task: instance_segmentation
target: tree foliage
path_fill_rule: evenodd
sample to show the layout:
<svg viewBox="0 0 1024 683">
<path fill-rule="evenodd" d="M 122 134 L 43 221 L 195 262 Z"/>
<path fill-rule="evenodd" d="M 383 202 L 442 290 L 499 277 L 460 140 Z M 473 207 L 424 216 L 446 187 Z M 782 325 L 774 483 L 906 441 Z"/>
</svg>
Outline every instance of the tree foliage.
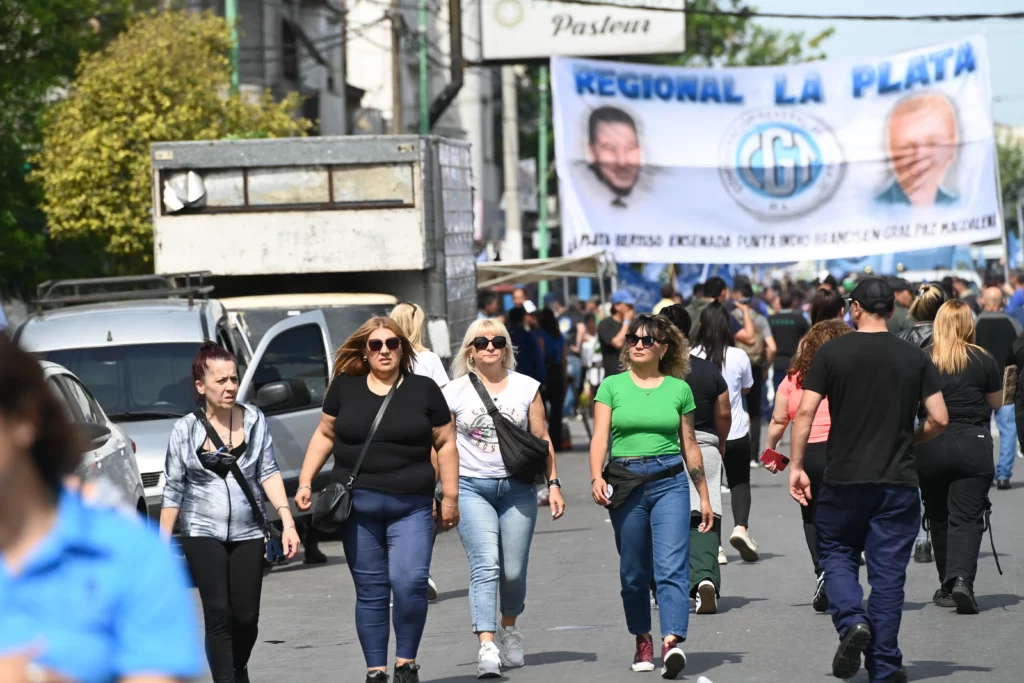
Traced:
<svg viewBox="0 0 1024 683">
<path fill-rule="evenodd" d="M 68 266 L 59 250 L 52 249 L 43 232 L 44 220 L 37 207 L 41 198 L 39 188 L 27 183 L 28 157 L 40 144 L 39 118 L 48 101 L 70 83 L 82 52 L 98 49 L 112 38 L 122 27 L 132 4 L 131 0 L 0 0 L 0 93 L 0 295 L 27 295 L 33 283 L 44 278 L 51 268 Z"/>
<path fill-rule="evenodd" d="M 1024 138 L 1007 133 L 997 136 L 997 149 L 999 172 L 1004 210 L 1004 223 L 1008 232 L 1015 230 L 1020 234 L 1020 227 L 1017 220 L 1016 208 L 1018 197 L 1018 191 L 1024 193 Z"/>
<path fill-rule="evenodd" d="M 144 272 L 152 266 L 150 147 L 153 142 L 184 140 L 212 140 L 227 137 L 271 137 L 303 135 L 310 122 L 292 117 L 300 102 L 295 93 L 276 103 L 268 91 L 255 99 L 238 94 L 228 94 L 230 34 L 227 22 L 211 13 L 164 12 L 144 14 L 130 21 L 126 30 L 102 50 L 83 59 L 69 96 L 54 105 L 46 115 L 42 148 L 36 159 L 40 168 L 32 174 L 44 191 L 43 208 L 51 235 L 57 239 L 92 239 L 104 244 L 110 271 L 120 273 Z"/>
</svg>

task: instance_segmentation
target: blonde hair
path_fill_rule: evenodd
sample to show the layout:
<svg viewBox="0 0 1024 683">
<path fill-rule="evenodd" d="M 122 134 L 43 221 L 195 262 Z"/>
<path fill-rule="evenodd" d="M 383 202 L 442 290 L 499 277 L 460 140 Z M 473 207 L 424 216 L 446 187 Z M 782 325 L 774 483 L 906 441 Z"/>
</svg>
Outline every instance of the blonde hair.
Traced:
<svg viewBox="0 0 1024 683">
<path fill-rule="evenodd" d="M 986 352 L 975 344 L 975 327 L 971 310 L 965 302 L 958 300 L 951 300 L 941 306 L 935 319 L 933 327 L 933 344 L 931 354 L 932 360 L 940 373 L 952 375 L 964 372 L 969 363 L 968 349 L 972 348 L 978 351 Z"/>
<path fill-rule="evenodd" d="M 368 351 L 367 346 L 369 338 L 374 331 L 380 328 L 386 328 L 393 333 L 401 340 L 402 357 L 399 364 L 401 373 L 406 374 L 410 373 L 412 364 L 415 359 L 415 352 L 409 340 L 395 321 L 388 317 L 378 316 L 369 319 L 348 338 L 338 349 L 335 355 L 332 378 L 343 374 L 354 376 L 364 376 L 369 373 L 370 367 L 366 358 Z"/>
<path fill-rule="evenodd" d="M 488 318 L 475 320 L 469 327 L 464 338 L 461 346 L 451 365 L 452 379 L 458 378 L 469 373 L 471 369 L 470 350 L 474 339 L 489 333 L 493 336 L 504 336 L 507 341 L 507 347 L 503 350 L 504 356 L 502 364 L 509 372 L 514 371 L 516 365 L 514 349 L 506 326 L 498 319 Z"/>
<path fill-rule="evenodd" d="M 425 314 L 422 308 L 414 303 L 406 302 L 400 302 L 391 311 L 390 318 L 395 321 L 405 334 L 415 351 L 423 351 L 427 350 L 423 343 L 423 331 L 425 319 Z"/>
<path fill-rule="evenodd" d="M 667 350 L 659 362 L 659 371 L 666 375 L 681 379 L 685 379 L 690 373 L 690 346 L 688 340 L 672 322 L 669 318 L 663 315 L 640 315 L 635 317 L 626 334 L 639 335 L 643 331 L 654 337 L 658 343 L 667 346 Z M 627 370 L 631 369 L 630 348 L 629 343 L 625 343 L 620 353 L 620 363 Z"/>
<path fill-rule="evenodd" d="M 943 289 L 939 285 L 927 283 L 920 286 L 918 295 L 911 307 L 909 312 L 916 322 L 929 322 L 934 321 L 939 309 L 946 301 L 946 295 Z"/>
</svg>

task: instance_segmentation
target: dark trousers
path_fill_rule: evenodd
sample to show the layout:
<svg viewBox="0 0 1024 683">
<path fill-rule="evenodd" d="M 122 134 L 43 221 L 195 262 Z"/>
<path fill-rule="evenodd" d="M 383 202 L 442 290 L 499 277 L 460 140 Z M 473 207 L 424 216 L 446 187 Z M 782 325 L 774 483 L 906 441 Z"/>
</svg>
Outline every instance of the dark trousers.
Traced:
<svg viewBox="0 0 1024 683">
<path fill-rule="evenodd" d="M 815 575 L 820 575 L 821 569 L 817 544 L 817 529 L 815 519 L 815 511 L 823 480 L 826 463 L 827 442 L 809 443 L 805 451 L 804 462 L 804 468 L 811 482 L 811 499 L 807 506 L 800 506 L 805 539 L 812 559 Z"/>
<path fill-rule="evenodd" d="M 834 625 L 841 639 L 857 623 L 869 624 L 873 634 L 871 645 L 865 653 L 865 666 L 872 682 L 885 680 L 902 666 L 902 654 L 898 646 L 907 569 L 920 523 L 920 499 L 917 489 L 877 485 L 825 486 L 821 488 L 815 514 L 818 536 L 819 560 L 825 575 L 825 584 Z M 859 581 L 859 556 L 866 551 L 867 575 L 871 589 L 866 611 L 863 604 L 863 590 Z"/>
<path fill-rule="evenodd" d="M 367 669 L 387 666 L 389 634 L 389 602 L 393 594 L 394 609 L 391 615 L 396 637 L 396 658 L 415 660 L 426 621 L 428 602 L 428 576 L 434 537 L 431 510 L 434 499 L 431 495 L 395 494 L 365 489 L 354 489 L 353 510 L 343 529 L 343 541 L 346 559 L 356 588 L 355 622 Z"/>
<path fill-rule="evenodd" d="M 180 542 L 200 597 L 204 614 L 206 650 L 212 678 L 215 683 L 234 683 L 236 671 L 245 669 L 257 638 L 265 546 L 263 538 L 236 542 L 223 542 L 217 539 L 204 537 L 181 537 Z"/>
<path fill-rule="evenodd" d="M 931 535 L 940 583 L 947 584 L 959 577 L 973 585 L 977 571 L 977 564 L 984 531 L 984 516 L 988 503 L 988 493 L 994 476 L 992 436 L 987 428 L 952 425 L 938 437 L 917 447 L 916 454 L 922 497 Z"/>
<path fill-rule="evenodd" d="M 563 448 L 562 424 L 565 390 L 565 378 L 562 373 L 561 364 L 547 366 L 547 379 L 542 397 L 547 405 L 547 416 L 549 436 L 554 450 L 560 452 Z"/>
<path fill-rule="evenodd" d="M 750 435 L 727 441 L 725 450 L 724 463 L 727 485 L 730 490 L 731 504 L 735 525 L 747 527 L 751 505 L 749 454 L 750 450 Z"/>
<path fill-rule="evenodd" d="M 746 396 L 746 407 L 750 422 L 749 433 L 750 440 L 748 460 L 758 460 L 761 453 L 760 448 L 760 441 L 762 421 L 762 403 L 766 390 L 766 386 L 764 374 L 766 368 L 762 365 L 752 367 L 753 383 L 750 390 Z"/>
<path fill-rule="evenodd" d="M 691 514 L 690 525 L 690 593 L 691 597 L 695 596 L 697 588 L 701 582 L 708 580 L 712 582 L 716 589 L 716 593 L 720 593 L 721 585 L 721 570 L 718 560 L 718 549 L 721 544 L 721 517 L 715 517 L 712 531 L 705 533 L 699 532 L 698 528 L 702 521 L 700 516 Z"/>
</svg>

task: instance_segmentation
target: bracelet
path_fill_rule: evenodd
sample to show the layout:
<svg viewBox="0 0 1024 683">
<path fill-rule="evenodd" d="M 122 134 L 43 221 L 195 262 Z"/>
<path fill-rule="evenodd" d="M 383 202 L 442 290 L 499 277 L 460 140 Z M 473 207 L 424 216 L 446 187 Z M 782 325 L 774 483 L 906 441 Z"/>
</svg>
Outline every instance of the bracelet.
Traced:
<svg viewBox="0 0 1024 683">
<path fill-rule="evenodd" d="M 286 504 L 287 505 L 282 505 L 275 508 L 275 511 L 278 511 L 282 509 L 282 508 L 289 509 L 290 511 L 290 506 Z"/>
<path fill-rule="evenodd" d="M 311 491 L 311 486 L 308 485 L 298 486 L 296 493 L 300 490 L 305 489 L 307 489 Z"/>
<path fill-rule="evenodd" d="M 293 525 L 285 526 L 283 526 L 282 531 L 283 531 L 296 528 L 294 524 Z"/>
<path fill-rule="evenodd" d="M 455 509 L 458 509 L 459 506 L 457 505 L 453 505 L 446 503 L 442 502 L 442 504 L 443 506 Z"/>
</svg>

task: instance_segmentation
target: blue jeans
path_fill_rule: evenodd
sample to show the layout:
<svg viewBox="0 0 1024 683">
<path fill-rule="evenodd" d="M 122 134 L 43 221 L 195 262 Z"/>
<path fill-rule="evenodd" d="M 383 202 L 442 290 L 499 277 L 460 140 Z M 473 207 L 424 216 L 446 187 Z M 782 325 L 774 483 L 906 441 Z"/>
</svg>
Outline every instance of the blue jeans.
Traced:
<svg viewBox="0 0 1024 683">
<path fill-rule="evenodd" d="M 634 490 L 620 506 L 609 511 L 620 559 L 621 594 L 628 630 L 633 636 L 651 633 L 650 579 L 653 571 L 658 597 L 661 637 L 675 635 L 681 642 L 687 638 L 689 611 L 689 526 L 686 522 L 690 513 L 689 488 L 686 472 L 681 472 L 675 476 L 646 483 Z M 616 458 L 616 462 L 642 476 L 665 470 L 682 462 L 681 454 L 640 458 Z"/>
<path fill-rule="evenodd" d="M 366 489 L 353 489 L 353 512 L 342 529 L 345 555 L 356 589 L 355 619 L 358 637 L 368 668 L 387 666 L 389 631 L 389 601 L 393 595 L 394 607 L 392 617 L 396 638 L 396 658 L 415 660 L 427 617 L 427 581 L 433 545 L 432 495 L 394 494 Z"/>
<path fill-rule="evenodd" d="M 826 485 L 821 488 L 815 512 L 818 535 L 819 561 L 824 571 L 826 592 L 834 625 L 841 639 L 858 623 L 869 624 L 873 635 L 871 645 L 865 652 L 865 666 L 873 683 L 886 680 L 902 666 L 902 654 L 897 644 L 905 595 L 906 573 L 913 549 L 915 536 L 921 522 L 919 493 L 917 488 L 865 485 L 835 487 Z M 862 551 L 866 552 L 867 575 L 871 590 L 866 611 L 863 604 L 863 590 L 859 581 L 858 559 Z"/>
<path fill-rule="evenodd" d="M 1000 452 L 995 475 L 997 479 L 1011 479 L 1017 448 L 1017 431 L 1015 417 L 1015 406 L 1011 404 L 1000 408 L 994 412 L 1000 439 Z"/>
<path fill-rule="evenodd" d="M 496 613 L 498 608 L 503 616 L 519 616 L 525 609 L 527 564 L 538 511 L 536 486 L 510 478 L 497 479 L 460 477 L 459 490 L 460 523 L 457 527 L 470 564 L 469 600 L 474 633 L 497 632 Z"/>
</svg>

